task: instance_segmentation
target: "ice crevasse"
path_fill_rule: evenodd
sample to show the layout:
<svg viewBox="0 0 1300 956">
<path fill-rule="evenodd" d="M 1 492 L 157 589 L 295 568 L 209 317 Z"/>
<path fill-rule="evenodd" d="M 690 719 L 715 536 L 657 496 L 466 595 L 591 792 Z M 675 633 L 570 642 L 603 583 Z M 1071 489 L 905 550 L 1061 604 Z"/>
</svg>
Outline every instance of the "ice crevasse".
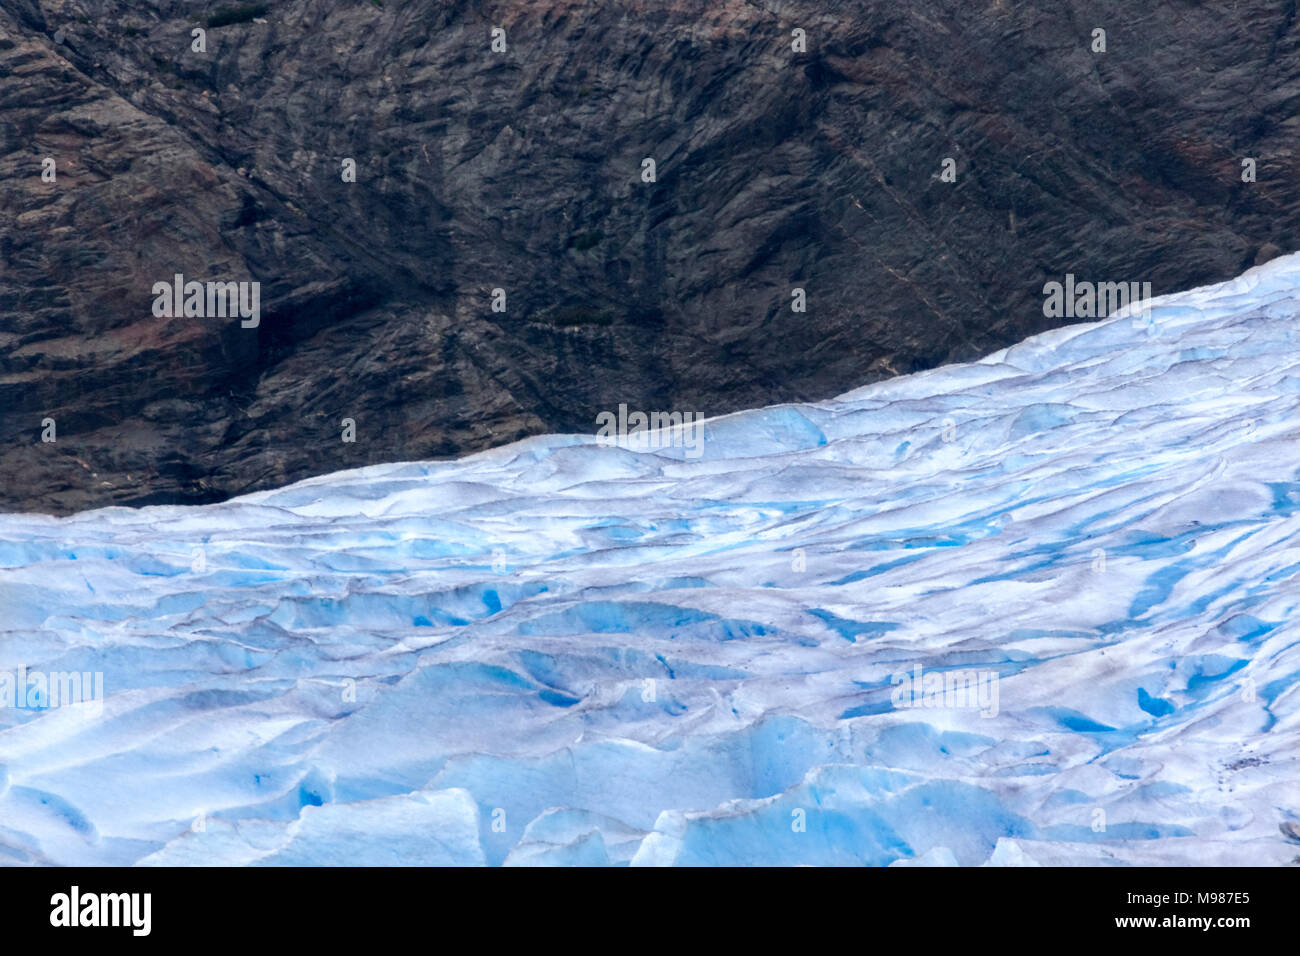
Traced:
<svg viewBox="0 0 1300 956">
<path fill-rule="evenodd" d="M 699 458 L 676 446 L 647 450 L 602 446 L 591 436 L 541 436 L 454 461 L 392 464 L 342 472 L 207 507 L 108 508 L 67 517 L 0 515 L 0 734 L 0 862 L 11 864 L 630 864 L 1026 865 L 1041 864 L 1290 864 L 1300 853 L 1285 828 L 1300 821 L 1300 364 L 1300 255 L 1288 255 L 1222 284 L 1155 299 L 1149 311 L 1051 331 L 981 360 L 870 385 L 826 402 L 771 407 L 707 420 Z M 21 679 L 97 674 L 103 696 L 76 705 L 25 696 Z"/>
</svg>

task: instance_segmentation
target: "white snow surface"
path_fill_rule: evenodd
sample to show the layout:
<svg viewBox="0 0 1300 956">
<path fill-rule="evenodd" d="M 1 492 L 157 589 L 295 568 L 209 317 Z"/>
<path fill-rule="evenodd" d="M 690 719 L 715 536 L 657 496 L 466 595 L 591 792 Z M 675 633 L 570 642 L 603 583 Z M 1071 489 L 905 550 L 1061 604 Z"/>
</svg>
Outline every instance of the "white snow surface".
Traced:
<svg viewBox="0 0 1300 956">
<path fill-rule="evenodd" d="M 1300 852 L 1278 827 L 1300 819 L 1300 365 L 1300 253 L 1219 285 L 1155 299 L 1148 318 L 1128 314 L 1046 333 L 981 360 L 873 384 L 827 402 L 773 407 L 708 420 L 702 457 L 601 446 L 590 436 L 542 436 L 454 461 L 369 466 L 206 507 L 109 508 L 67 517 L 0 515 L 0 672 L 102 672 L 102 707 L 0 707 L 0 862 L 12 864 L 629 864 L 1031 865 L 1074 864 L 1289 864 Z M 906 706 L 894 682 L 921 672 L 987 675 L 998 708 Z"/>
</svg>

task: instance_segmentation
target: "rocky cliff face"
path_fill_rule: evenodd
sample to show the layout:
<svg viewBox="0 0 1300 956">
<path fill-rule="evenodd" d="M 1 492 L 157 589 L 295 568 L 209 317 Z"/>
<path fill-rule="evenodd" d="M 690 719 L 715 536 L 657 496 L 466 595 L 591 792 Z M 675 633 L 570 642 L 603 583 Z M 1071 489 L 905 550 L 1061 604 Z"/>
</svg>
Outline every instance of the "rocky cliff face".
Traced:
<svg viewBox="0 0 1300 956">
<path fill-rule="evenodd" d="M 822 398 L 888 375 L 975 357 L 1070 318 L 1044 318 L 1042 284 L 1070 273 L 1095 281 L 1149 281 L 1157 294 L 1233 275 L 1253 262 L 1295 248 L 1300 181 L 1294 159 L 1300 72 L 1294 2 L 1132 2 L 916 0 L 706 0 L 667 2 L 282 0 L 228 7 L 187 0 L 0 0 L 0 509 L 60 512 L 116 503 L 205 502 L 367 462 L 455 455 L 541 431 L 592 430 L 597 413 L 617 406 L 716 413 L 785 400 Z M 188 279 L 260 282 L 261 320 L 155 316 L 153 285 L 180 272 Z M 806 312 L 792 312 L 792 289 L 806 290 Z M 341 441 L 343 418 L 355 421 L 356 442 Z M 1243 182 L 1244 158 L 1255 159 L 1257 182 Z M 493 289 L 505 290 L 505 311 L 493 311 Z"/>
</svg>

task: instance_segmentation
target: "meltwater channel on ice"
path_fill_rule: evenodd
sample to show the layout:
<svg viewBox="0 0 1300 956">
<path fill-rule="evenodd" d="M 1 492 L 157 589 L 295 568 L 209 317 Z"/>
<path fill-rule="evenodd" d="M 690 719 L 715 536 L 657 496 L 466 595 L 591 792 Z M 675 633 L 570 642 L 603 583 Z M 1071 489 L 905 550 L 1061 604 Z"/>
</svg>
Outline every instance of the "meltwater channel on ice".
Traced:
<svg viewBox="0 0 1300 956">
<path fill-rule="evenodd" d="M 0 737 L 0 861 L 11 864 L 849 864 L 1288 864 L 1300 854 L 1300 255 L 1288 255 L 1223 284 L 1156 299 L 1149 313 L 1058 329 L 972 363 L 901 377 L 818 403 L 776 406 L 707 420 L 700 456 L 603 446 L 590 436 L 541 436 L 454 461 L 368 466 L 205 507 L 110 508 L 67 517 L 0 515 Z M 52 706 L 60 675 L 87 675 L 89 703 Z"/>
</svg>

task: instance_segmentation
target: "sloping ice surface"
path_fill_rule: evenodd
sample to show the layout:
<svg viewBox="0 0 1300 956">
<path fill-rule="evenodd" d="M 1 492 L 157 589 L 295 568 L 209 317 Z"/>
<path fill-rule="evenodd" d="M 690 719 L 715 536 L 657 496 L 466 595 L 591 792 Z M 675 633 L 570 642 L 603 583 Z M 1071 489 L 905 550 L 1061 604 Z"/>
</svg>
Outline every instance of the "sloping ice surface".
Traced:
<svg viewBox="0 0 1300 956">
<path fill-rule="evenodd" d="M 1297 365 L 1300 254 L 1219 285 L 1155 300 L 1152 311 L 1053 331 L 981 360 L 879 383 L 823 403 L 773 407 L 709 420 L 700 459 L 678 447 L 638 453 L 579 436 L 543 436 L 453 462 L 384 465 L 335 474 L 213 506 L 99 510 L 67 518 L 0 515 L 0 671 L 102 672 L 102 707 L 0 707 L 0 862 L 73 864 L 761 864 L 1289 863 L 1300 851 L 1278 828 L 1300 819 L 1300 369 Z M 997 701 L 898 696 L 903 676 L 973 674 Z"/>
</svg>

